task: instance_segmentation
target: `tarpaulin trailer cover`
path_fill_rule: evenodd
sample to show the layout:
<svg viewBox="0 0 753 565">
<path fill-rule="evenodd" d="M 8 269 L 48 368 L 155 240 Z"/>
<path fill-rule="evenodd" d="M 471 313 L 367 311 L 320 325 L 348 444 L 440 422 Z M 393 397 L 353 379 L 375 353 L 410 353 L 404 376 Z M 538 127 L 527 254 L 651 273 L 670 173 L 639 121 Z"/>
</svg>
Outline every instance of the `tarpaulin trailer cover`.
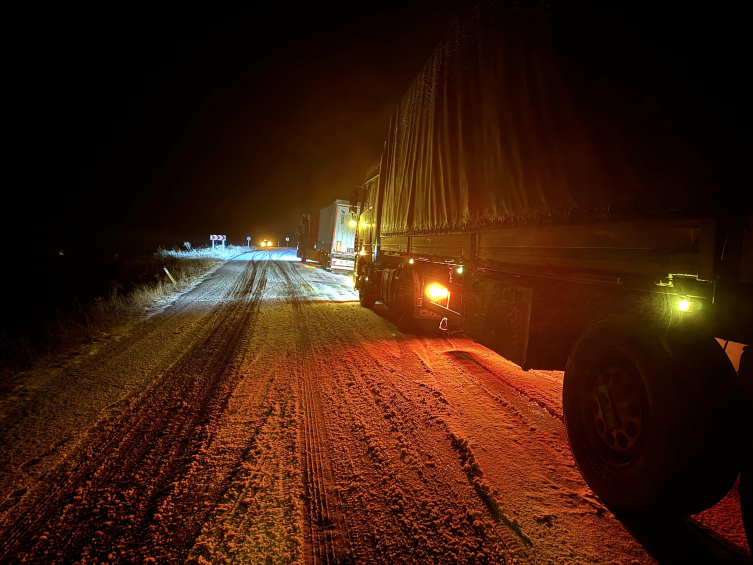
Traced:
<svg viewBox="0 0 753 565">
<path fill-rule="evenodd" d="M 742 134 L 750 127 L 749 108 L 739 104 L 744 66 L 735 66 L 745 51 L 735 52 L 730 28 L 718 28 L 719 15 L 695 13 L 691 26 L 687 11 L 673 15 L 632 6 L 632 15 L 617 8 L 576 7 L 572 2 L 549 8 L 538 2 L 481 2 L 466 7 L 404 96 L 391 121 L 381 169 L 385 190 L 381 234 L 388 235 L 449 231 L 538 219 L 579 217 L 583 214 L 649 214 L 661 211 L 704 209 L 710 216 L 734 191 L 750 190 L 748 171 L 738 165 L 749 155 L 750 143 Z"/>
</svg>

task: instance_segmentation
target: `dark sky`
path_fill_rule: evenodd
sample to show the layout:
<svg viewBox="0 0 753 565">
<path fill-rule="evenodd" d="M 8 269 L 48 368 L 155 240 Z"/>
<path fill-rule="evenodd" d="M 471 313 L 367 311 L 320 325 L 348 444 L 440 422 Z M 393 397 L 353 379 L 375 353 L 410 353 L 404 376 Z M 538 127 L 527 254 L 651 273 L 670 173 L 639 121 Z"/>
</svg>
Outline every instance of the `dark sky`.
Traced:
<svg viewBox="0 0 753 565">
<path fill-rule="evenodd" d="M 392 109 L 453 21 L 463 2 L 455 0 L 410 2 L 351 3 L 346 7 L 311 3 L 303 9 L 287 3 L 227 9 L 183 5 L 179 9 L 109 6 L 98 10 L 61 8 L 18 15 L 14 20 L 19 39 L 6 72 L 14 86 L 11 106 L 12 166 L 18 167 L 18 189 L 25 206 L 11 220 L 50 249 L 76 249 L 87 243 L 106 253 L 153 249 L 189 240 L 195 245 L 207 244 L 209 233 L 226 234 L 232 243 L 289 235 L 293 241 L 301 213 L 318 210 L 337 198 L 348 198 L 352 186 L 360 184 L 367 168 L 379 158 Z"/>
</svg>

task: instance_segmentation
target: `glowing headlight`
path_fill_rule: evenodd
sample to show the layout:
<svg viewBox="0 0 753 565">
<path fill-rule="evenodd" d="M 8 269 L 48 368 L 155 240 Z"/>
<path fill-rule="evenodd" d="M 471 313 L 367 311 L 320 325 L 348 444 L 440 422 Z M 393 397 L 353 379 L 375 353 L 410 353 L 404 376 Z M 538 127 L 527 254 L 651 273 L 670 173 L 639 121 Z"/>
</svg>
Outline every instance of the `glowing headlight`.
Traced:
<svg viewBox="0 0 753 565">
<path fill-rule="evenodd" d="M 361 225 L 361 227 L 365 228 L 366 227 L 369 225 L 365 222 L 362 222 Z"/>
<path fill-rule="evenodd" d="M 356 227 L 357 223 L 355 220 L 350 220 L 349 225 L 351 227 Z"/>
<path fill-rule="evenodd" d="M 412 258 L 409 259 L 409 264 L 414 264 L 414 259 Z"/>
<path fill-rule="evenodd" d="M 458 266 L 456 269 L 456 273 L 458 274 L 462 274 L 463 272 L 463 266 Z"/>
<path fill-rule="evenodd" d="M 678 307 L 680 311 L 688 311 L 690 308 L 690 302 L 686 300 L 680 300 L 678 303 Z"/>
<path fill-rule="evenodd" d="M 448 290 L 445 288 L 435 284 L 433 284 L 428 288 L 427 293 L 432 299 L 445 298 L 448 296 Z"/>
<path fill-rule="evenodd" d="M 362 248 L 360 252 L 360 255 L 366 255 L 366 250 Z"/>
<path fill-rule="evenodd" d="M 265 246 L 265 242 L 261 242 L 260 246 L 263 247 Z"/>
</svg>

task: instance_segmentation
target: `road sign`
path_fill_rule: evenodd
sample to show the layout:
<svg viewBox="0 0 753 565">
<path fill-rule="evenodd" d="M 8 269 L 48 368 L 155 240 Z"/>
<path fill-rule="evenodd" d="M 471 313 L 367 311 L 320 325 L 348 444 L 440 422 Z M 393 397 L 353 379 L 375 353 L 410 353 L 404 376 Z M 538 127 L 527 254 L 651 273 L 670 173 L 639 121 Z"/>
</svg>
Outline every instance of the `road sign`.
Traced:
<svg viewBox="0 0 753 565">
<path fill-rule="evenodd" d="M 226 236 L 224 235 L 210 235 L 210 239 L 212 242 L 212 248 L 214 248 L 215 242 L 216 241 L 222 241 L 223 249 L 225 245 Z"/>
</svg>

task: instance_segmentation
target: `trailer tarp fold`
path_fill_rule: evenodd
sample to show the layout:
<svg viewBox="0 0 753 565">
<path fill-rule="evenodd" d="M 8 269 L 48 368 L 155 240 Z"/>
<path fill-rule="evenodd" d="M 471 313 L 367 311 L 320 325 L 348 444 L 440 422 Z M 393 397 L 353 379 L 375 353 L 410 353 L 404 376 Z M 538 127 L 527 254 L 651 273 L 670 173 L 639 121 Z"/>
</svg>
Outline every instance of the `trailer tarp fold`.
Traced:
<svg viewBox="0 0 753 565">
<path fill-rule="evenodd" d="M 559 19 L 540 3 L 481 2 L 466 8 L 403 97 L 391 121 L 381 174 L 386 175 L 381 232 L 391 234 L 461 229 L 481 225 L 579 213 L 631 212 L 688 207 L 715 182 L 707 160 L 692 142 L 699 129 L 691 131 L 678 108 L 665 108 L 672 94 L 655 81 L 667 56 L 651 58 L 655 45 L 649 42 L 630 56 L 623 56 L 620 43 L 632 40 L 625 29 L 610 36 L 606 18 L 606 31 L 588 31 L 585 23 Z M 688 70 L 678 62 L 676 73 Z M 672 122 L 673 111 L 681 118 Z"/>
</svg>

